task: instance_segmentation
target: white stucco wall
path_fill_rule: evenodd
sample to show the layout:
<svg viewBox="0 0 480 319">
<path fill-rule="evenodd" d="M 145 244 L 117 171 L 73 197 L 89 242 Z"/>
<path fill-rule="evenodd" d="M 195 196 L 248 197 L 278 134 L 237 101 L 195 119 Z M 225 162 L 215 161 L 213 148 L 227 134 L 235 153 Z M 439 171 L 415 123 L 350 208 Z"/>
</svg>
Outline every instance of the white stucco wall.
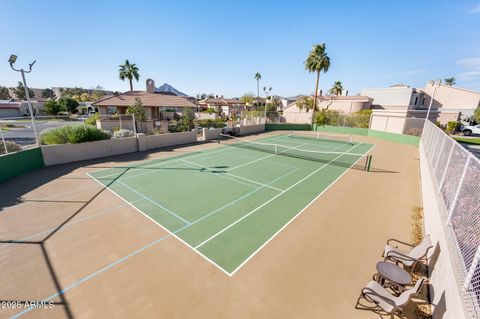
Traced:
<svg viewBox="0 0 480 319">
<path fill-rule="evenodd" d="M 385 108 L 394 107 L 404 107 L 406 108 L 410 105 L 413 91 L 413 88 L 409 87 L 391 87 L 387 88 L 380 88 L 364 89 L 359 93 L 363 96 L 367 96 L 373 99 L 372 105 L 379 105 Z"/>
<path fill-rule="evenodd" d="M 150 135 L 138 134 L 138 139 L 139 151 L 143 151 L 151 149 L 184 144 L 194 143 L 197 141 L 197 137 L 196 132 L 192 131 L 186 132 L 170 133 L 155 135 Z"/>
<path fill-rule="evenodd" d="M 133 137 L 120 139 L 114 139 L 91 142 L 72 144 L 44 145 L 41 146 L 41 150 L 44 158 L 44 161 L 46 166 L 58 164 L 74 162 L 78 161 L 98 158 L 116 155 L 134 152 L 138 151 L 137 138 Z"/>
<path fill-rule="evenodd" d="M 433 104 L 432 105 L 433 108 L 439 108 L 440 110 L 449 109 L 464 110 L 471 111 L 477 108 L 480 104 L 480 93 L 460 88 L 443 85 L 440 85 L 436 90 Z M 434 85 L 427 83 L 424 90 L 426 94 L 425 106 L 429 105 L 431 97 L 433 93 Z"/>
<path fill-rule="evenodd" d="M 241 126 L 240 129 L 240 134 L 243 135 L 251 134 L 265 131 L 265 124 L 254 124 L 256 125 Z"/>
</svg>

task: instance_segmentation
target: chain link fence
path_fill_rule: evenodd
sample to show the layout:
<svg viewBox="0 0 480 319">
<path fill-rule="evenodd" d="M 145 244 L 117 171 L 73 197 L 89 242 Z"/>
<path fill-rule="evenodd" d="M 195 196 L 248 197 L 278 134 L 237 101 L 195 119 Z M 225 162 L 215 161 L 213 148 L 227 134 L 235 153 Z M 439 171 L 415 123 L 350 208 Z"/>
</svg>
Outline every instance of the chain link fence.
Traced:
<svg viewBox="0 0 480 319">
<path fill-rule="evenodd" d="M 433 176 L 435 187 L 441 201 L 440 206 L 444 208 L 440 213 L 447 230 L 447 237 L 453 258 L 453 263 L 456 270 L 457 283 L 463 294 L 463 298 L 470 313 L 476 318 L 480 318 L 480 160 L 445 133 L 432 122 L 427 121 L 421 140 L 421 146 L 424 151 Z"/>
</svg>

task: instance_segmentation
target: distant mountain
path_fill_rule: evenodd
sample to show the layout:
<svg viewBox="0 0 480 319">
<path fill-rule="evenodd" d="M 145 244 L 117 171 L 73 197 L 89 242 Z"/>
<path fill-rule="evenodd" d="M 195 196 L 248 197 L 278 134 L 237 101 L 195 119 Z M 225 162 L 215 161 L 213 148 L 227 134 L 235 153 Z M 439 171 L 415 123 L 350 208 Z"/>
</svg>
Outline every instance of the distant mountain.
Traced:
<svg viewBox="0 0 480 319">
<path fill-rule="evenodd" d="M 187 97 L 188 95 L 176 89 L 170 85 L 166 83 L 165 83 L 155 89 L 156 94 L 157 93 L 165 93 L 174 94 L 178 96 Z"/>
</svg>

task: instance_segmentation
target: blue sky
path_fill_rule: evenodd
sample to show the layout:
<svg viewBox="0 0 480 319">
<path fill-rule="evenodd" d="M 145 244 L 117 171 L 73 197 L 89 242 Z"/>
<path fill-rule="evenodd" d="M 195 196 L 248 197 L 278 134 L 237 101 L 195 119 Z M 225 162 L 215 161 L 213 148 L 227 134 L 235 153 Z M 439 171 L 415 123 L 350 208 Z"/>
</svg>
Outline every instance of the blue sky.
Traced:
<svg viewBox="0 0 480 319">
<path fill-rule="evenodd" d="M 313 44 L 325 42 L 332 63 L 329 72 L 321 75 L 320 88 L 327 89 L 338 79 L 351 94 L 356 94 L 361 88 L 382 87 L 401 82 L 422 88 L 427 80 L 456 76 L 458 86 L 480 91 L 480 1 L 317 1 L 57 1 L 15 1 L 2 2 L 0 65 L 0 85 L 14 86 L 21 76 L 10 70 L 7 60 L 11 53 L 18 54 L 18 66 L 37 60 L 34 70 L 28 77 L 29 87 L 76 86 L 90 88 L 99 85 L 111 90 L 126 91 L 129 84 L 118 79 L 118 65 L 128 58 L 140 68 L 141 79 L 133 88 L 144 90 L 146 78 L 153 78 L 158 86 L 165 82 L 188 94 L 211 93 L 232 97 L 256 91 L 255 72 L 262 73 L 261 85 L 272 86 L 272 94 L 286 96 L 313 93 L 315 76 L 304 71 L 303 63 Z"/>
</svg>

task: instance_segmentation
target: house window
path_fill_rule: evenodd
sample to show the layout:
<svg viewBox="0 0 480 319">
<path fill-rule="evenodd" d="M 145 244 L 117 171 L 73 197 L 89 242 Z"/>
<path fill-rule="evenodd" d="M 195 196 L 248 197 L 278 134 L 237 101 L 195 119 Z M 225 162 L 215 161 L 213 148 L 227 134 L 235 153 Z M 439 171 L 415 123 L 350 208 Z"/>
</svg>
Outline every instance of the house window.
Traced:
<svg viewBox="0 0 480 319">
<path fill-rule="evenodd" d="M 418 100 L 418 96 L 416 96 L 415 99 L 414 105 L 417 106 Z"/>
</svg>

